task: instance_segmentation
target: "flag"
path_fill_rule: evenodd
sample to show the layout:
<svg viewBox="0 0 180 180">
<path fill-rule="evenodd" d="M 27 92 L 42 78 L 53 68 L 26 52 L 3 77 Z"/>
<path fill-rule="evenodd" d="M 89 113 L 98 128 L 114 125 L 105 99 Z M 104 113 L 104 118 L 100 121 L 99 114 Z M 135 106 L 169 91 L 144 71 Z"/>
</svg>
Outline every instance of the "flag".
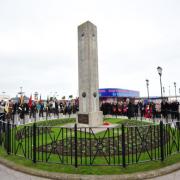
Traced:
<svg viewBox="0 0 180 180">
<path fill-rule="evenodd" d="M 32 94 L 29 99 L 28 105 L 30 109 L 32 106 Z"/>
<path fill-rule="evenodd" d="M 7 101 L 5 105 L 5 110 L 7 114 L 9 111 L 9 101 Z"/>
<path fill-rule="evenodd" d="M 20 107 L 24 102 L 24 97 L 25 96 L 21 95 L 20 100 Z"/>
</svg>

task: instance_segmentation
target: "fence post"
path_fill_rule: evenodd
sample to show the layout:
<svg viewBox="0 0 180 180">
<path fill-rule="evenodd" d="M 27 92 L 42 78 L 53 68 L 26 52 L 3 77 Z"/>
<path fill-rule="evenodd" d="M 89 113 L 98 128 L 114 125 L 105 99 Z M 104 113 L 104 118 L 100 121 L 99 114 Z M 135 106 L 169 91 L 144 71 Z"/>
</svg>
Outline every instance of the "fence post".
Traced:
<svg viewBox="0 0 180 180">
<path fill-rule="evenodd" d="M 75 144 L 74 143 L 75 147 L 75 166 L 77 169 L 78 163 L 77 150 L 77 125 L 75 122 L 74 131 L 74 138 L 75 138 L 74 142 Z"/>
<path fill-rule="evenodd" d="M 124 124 L 122 124 L 122 164 L 125 169 L 126 165 L 126 161 L 125 156 L 126 155 L 125 150 L 125 135 Z"/>
<path fill-rule="evenodd" d="M 36 123 L 33 123 L 33 163 L 36 163 Z"/>
<path fill-rule="evenodd" d="M 0 147 L 2 144 L 2 132 L 3 134 L 2 130 L 3 124 L 0 118 Z"/>
<path fill-rule="evenodd" d="M 7 137 L 6 141 L 7 153 L 9 155 L 11 151 L 11 132 L 10 123 L 8 120 L 7 127 L 7 132 L 6 130 L 7 134 L 6 139 Z"/>
<path fill-rule="evenodd" d="M 163 136 L 164 138 L 163 127 L 163 121 L 160 121 L 160 147 L 161 157 L 161 161 L 164 161 L 164 146 L 163 148 L 164 143 Z"/>
</svg>

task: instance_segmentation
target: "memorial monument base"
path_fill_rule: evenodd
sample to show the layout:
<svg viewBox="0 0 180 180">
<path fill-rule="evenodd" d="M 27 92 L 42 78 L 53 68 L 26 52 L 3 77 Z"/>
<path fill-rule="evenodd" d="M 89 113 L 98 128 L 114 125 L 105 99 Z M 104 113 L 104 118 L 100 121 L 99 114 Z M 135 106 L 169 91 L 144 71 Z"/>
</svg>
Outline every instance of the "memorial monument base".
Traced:
<svg viewBox="0 0 180 180">
<path fill-rule="evenodd" d="M 103 125 L 103 115 L 102 111 L 98 111 L 94 112 L 84 113 L 79 112 L 77 116 L 76 123 L 79 124 L 86 124 L 92 127 L 100 126 Z"/>
</svg>

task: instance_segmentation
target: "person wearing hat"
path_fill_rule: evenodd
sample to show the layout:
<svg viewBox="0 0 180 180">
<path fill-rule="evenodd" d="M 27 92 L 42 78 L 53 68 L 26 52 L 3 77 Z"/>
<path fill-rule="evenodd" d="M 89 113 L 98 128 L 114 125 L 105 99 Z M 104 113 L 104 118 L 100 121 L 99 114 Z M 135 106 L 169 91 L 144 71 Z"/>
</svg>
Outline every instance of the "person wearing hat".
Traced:
<svg viewBox="0 0 180 180">
<path fill-rule="evenodd" d="M 4 122 L 5 115 L 4 117 L 5 113 L 5 107 L 3 101 L 1 101 L 0 104 L 0 120 L 3 120 Z"/>
</svg>

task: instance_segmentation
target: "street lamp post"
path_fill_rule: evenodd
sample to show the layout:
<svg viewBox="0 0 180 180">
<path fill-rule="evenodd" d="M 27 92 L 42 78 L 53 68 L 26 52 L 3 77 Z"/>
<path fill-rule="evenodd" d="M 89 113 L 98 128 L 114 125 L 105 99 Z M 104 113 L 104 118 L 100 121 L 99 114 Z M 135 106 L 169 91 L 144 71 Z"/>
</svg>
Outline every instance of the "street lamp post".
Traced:
<svg viewBox="0 0 180 180">
<path fill-rule="evenodd" d="M 37 90 L 34 94 L 34 98 L 35 102 L 38 102 L 38 94 Z M 37 112 L 35 111 L 36 112 L 32 112 L 34 113 L 34 118 L 35 116 L 34 122 L 36 123 L 37 116 Z"/>
<path fill-rule="evenodd" d="M 5 93 L 7 92 L 3 91 L 2 94 L 2 98 L 4 101 L 5 97 Z"/>
<path fill-rule="evenodd" d="M 163 97 L 162 90 L 162 83 L 161 79 L 162 73 L 162 69 L 159 65 L 157 68 L 158 73 L 160 77 L 160 81 L 161 95 L 161 99 Z"/>
<path fill-rule="evenodd" d="M 149 81 L 150 80 L 146 79 L 147 91 L 148 97 L 148 101 L 149 99 Z"/>
<path fill-rule="evenodd" d="M 21 85 L 20 90 L 18 93 L 20 96 L 23 96 L 24 92 L 22 91 L 23 87 Z"/>
<path fill-rule="evenodd" d="M 54 92 L 53 99 L 56 99 L 57 96 L 57 92 Z"/>
<path fill-rule="evenodd" d="M 4 98 L 6 92 L 4 90 L 2 93 Z"/>
<path fill-rule="evenodd" d="M 49 95 L 51 101 L 53 95 L 51 94 L 54 92 L 50 92 Z"/>
<path fill-rule="evenodd" d="M 176 82 L 174 82 L 175 94 L 176 101 L 177 101 L 176 88 Z"/>
<path fill-rule="evenodd" d="M 116 117 L 117 119 L 118 111 L 118 93 L 116 91 Z"/>
<path fill-rule="evenodd" d="M 21 85 L 20 90 L 21 94 L 22 93 L 22 89 L 23 87 Z"/>
<path fill-rule="evenodd" d="M 163 85 L 163 96 L 165 96 L 165 87 Z"/>
<path fill-rule="evenodd" d="M 34 100 L 37 101 L 38 101 L 38 92 L 35 92 L 34 95 Z"/>
</svg>

